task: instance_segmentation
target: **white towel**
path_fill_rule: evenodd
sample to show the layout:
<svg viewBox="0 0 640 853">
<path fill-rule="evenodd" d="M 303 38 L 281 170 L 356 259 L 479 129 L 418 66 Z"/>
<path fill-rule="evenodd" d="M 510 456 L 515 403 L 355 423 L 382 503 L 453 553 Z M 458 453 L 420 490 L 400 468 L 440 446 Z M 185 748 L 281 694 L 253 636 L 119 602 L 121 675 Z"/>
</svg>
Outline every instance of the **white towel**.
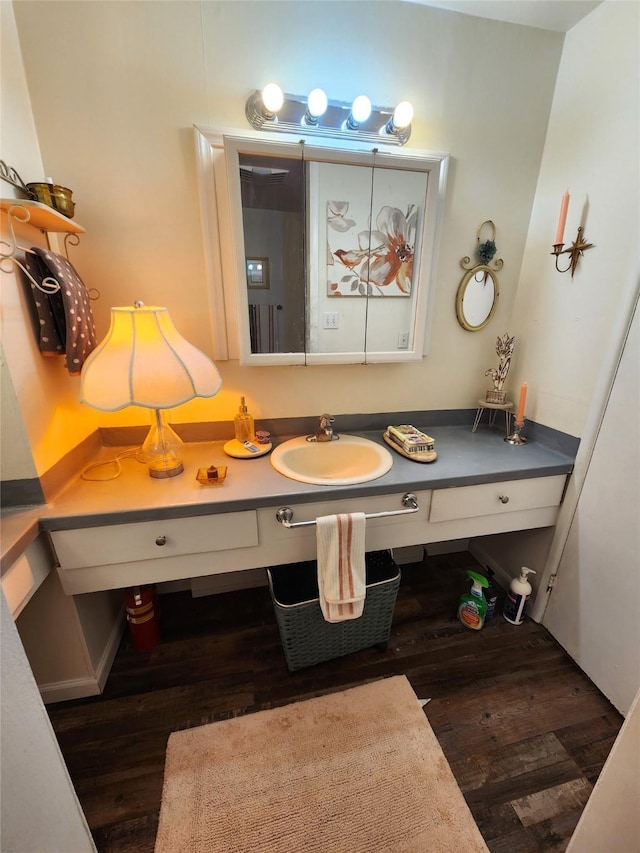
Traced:
<svg viewBox="0 0 640 853">
<path fill-rule="evenodd" d="M 357 618 L 362 615 L 366 593 L 365 540 L 365 514 L 361 512 L 328 516 L 317 518 L 317 561 L 319 596 L 320 604 L 324 618 L 329 622 L 337 622 Z"/>
</svg>

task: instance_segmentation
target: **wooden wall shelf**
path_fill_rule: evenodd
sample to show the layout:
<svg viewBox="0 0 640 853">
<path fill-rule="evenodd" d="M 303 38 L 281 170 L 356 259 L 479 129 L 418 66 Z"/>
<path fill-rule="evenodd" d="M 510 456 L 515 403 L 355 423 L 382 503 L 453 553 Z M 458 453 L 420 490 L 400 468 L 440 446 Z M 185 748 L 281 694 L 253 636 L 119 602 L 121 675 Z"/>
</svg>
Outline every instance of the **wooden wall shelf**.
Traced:
<svg viewBox="0 0 640 853">
<path fill-rule="evenodd" d="M 48 232 L 85 234 L 85 228 L 52 208 L 39 202 L 25 199 L 0 199 L 0 207 L 5 213 L 13 206 L 25 208 L 31 216 L 27 224 Z"/>
</svg>

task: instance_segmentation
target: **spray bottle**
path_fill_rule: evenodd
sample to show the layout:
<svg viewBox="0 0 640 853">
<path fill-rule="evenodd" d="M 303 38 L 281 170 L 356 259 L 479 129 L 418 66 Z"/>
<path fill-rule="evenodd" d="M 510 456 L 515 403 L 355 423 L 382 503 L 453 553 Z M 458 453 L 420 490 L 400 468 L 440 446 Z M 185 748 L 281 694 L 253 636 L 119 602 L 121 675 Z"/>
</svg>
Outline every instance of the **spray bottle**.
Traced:
<svg viewBox="0 0 640 853">
<path fill-rule="evenodd" d="M 461 596 L 458 610 L 458 618 L 464 625 L 474 630 L 480 630 L 484 624 L 487 606 L 482 589 L 488 587 L 488 581 L 484 576 L 472 571 L 468 570 L 467 575 L 473 582 L 470 592 L 466 593 Z"/>
<path fill-rule="evenodd" d="M 504 618 L 509 622 L 516 625 L 520 625 L 524 620 L 524 608 L 527 601 L 530 597 L 532 590 L 531 584 L 527 581 L 527 575 L 531 573 L 535 574 L 536 572 L 526 567 L 522 567 L 520 576 L 511 581 L 503 612 Z"/>
</svg>

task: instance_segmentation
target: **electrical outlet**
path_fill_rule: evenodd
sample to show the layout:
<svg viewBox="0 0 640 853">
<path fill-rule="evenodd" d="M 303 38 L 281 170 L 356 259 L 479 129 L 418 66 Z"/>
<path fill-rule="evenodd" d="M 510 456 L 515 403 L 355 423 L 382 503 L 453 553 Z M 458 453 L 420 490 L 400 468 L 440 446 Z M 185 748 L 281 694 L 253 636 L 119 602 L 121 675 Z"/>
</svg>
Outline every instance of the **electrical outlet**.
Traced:
<svg viewBox="0 0 640 853">
<path fill-rule="evenodd" d="M 323 312 L 323 329 L 339 329 L 339 312 Z"/>
<path fill-rule="evenodd" d="M 399 332 L 398 337 L 398 349 L 407 349 L 409 345 L 409 332 Z"/>
</svg>

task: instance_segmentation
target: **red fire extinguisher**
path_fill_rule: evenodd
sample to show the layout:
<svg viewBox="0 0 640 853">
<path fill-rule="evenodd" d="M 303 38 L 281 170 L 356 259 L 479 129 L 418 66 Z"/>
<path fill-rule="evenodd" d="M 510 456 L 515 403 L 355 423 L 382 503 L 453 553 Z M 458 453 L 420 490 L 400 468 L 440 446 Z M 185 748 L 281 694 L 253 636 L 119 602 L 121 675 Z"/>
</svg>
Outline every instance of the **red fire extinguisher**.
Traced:
<svg viewBox="0 0 640 853">
<path fill-rule="evenodd" d="M 125 594 L 125 603 L 126 617 L 129 624 L 130 635 L 135 649 L 139 651 L 150 651 L 160 642 L 159 625 L 159 616 L 158 599 L 154 585 L 131 587 Z"/>
</svg>

